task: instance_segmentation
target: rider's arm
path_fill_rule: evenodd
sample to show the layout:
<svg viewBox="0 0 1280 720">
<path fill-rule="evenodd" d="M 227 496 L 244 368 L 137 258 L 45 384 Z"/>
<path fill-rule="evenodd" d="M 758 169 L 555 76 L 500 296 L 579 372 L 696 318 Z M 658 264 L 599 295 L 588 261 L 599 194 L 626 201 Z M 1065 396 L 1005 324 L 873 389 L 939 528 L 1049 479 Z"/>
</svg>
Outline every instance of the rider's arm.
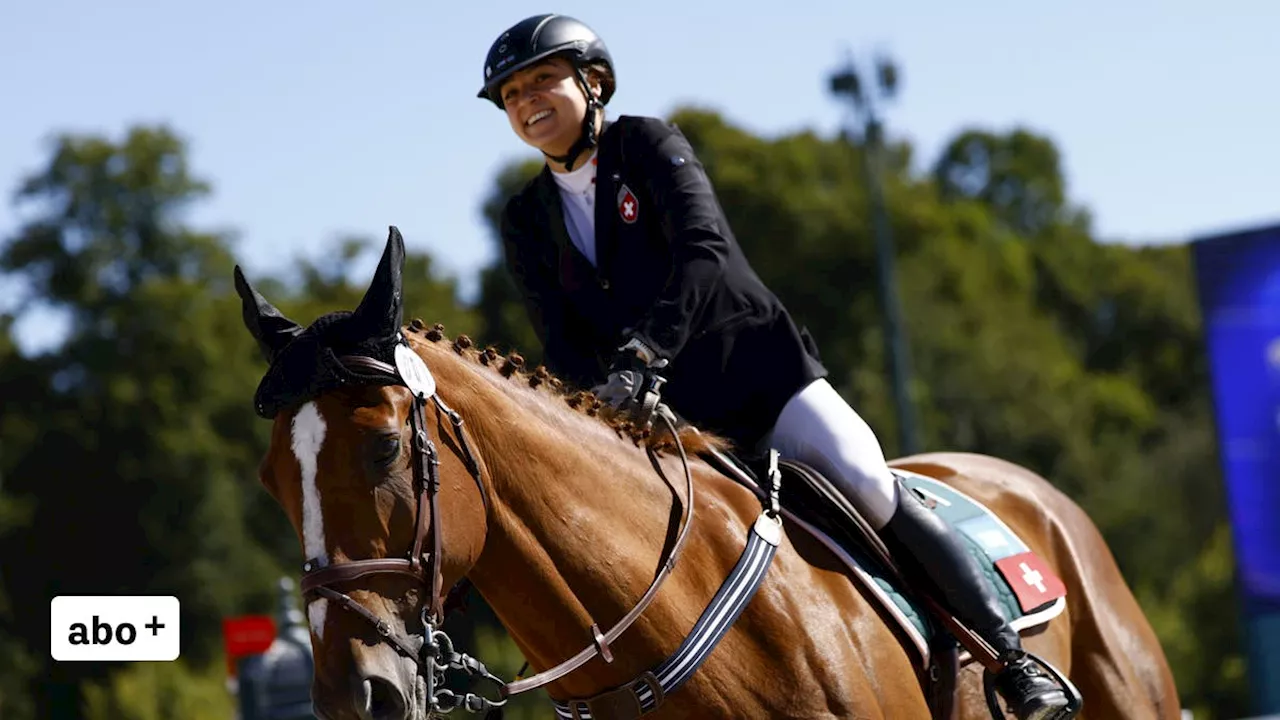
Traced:
<svg viewBox="0 0 1280 720">
<path fill-rule="evenodd" d="M 687 140 L 678 129 L 659 120 L 648 120 L 636 131 L 643 146 L 645 184 L 654 203 L 674 255 L 672 272 L 653 306 L 633 330 L 633 335 L 663 358 L 674 358 L 687 342 L 693 326 L 724 271 L 730 243 L 721 224 L 721 214 L 710 181 Z"/>
</svg>

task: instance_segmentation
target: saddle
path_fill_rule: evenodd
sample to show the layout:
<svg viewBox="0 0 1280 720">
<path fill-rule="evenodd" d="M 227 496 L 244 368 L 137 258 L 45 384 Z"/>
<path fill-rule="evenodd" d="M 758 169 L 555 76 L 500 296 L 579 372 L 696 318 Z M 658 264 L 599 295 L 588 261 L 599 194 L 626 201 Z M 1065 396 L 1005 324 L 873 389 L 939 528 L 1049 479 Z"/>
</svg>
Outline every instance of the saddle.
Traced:
<svg viewBox="0 0 1280 720">
<path fill-rule="evenodd" d="M 911 583 L 866 519 L 823 474 L 799 461 L 779 460 L 776 468 L 780 476 L 779 501 L 787 532 L 802 530 L 829 549 L 842 563 L 910 653 L 936 720 L 953 720 L 956 716 L 956 690 L 959 671 L 976 660 L 946 628 L 957 621 L 935 603 L 928 603 L 921 588 Z M 908 491 L 915 493 L 958 532 L 987 573 L 987 580 L 1000 598 L 1004 617 L 1022 635 L 1039 631 L 1065 609 L 1065 586 L 1011 529 L 987 507 L 933 477 L 894 468 L 894 472 Z M 766 500 L 765 484 L 758 480 L 769 472 L 769 458 L 742 458 L 711 450 L 702 457 L 721 472 Z"/>
</svg>

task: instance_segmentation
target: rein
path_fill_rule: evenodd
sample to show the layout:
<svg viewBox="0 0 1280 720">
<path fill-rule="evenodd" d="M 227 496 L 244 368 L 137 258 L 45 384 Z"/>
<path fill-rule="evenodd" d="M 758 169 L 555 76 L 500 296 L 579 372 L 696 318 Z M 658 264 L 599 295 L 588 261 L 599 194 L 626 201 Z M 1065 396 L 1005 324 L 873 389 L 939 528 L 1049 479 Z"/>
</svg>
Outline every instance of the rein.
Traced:
<svg viewBox="0 0 1280 720">
<path fill-rule="evenodd" d="M 686 453 L 668 413 L 658 413 L 658 417 L 667 425 L 676 443 L 686 480 L 687 512 L 683 513 L 681 530 L 668 558 L 646 592 L 632 609 L 607 633 L 601 634 L 597 623 L 591 625 L 593 644 L 585 648 L 575 656 L 548 670 L 504 686 L 504 696 L 510 696 L 529 691 L 546 685 L 566 675 L 598 655 L 608 663 L 614 661 L 609 645 L 631 626 L 651 603 L 661 585 L 670 574 L 686 542 L 694 511 L 694 487 Z M 657 473 L 675 490 L 662 470 L 654 451 L 650 446 L 646 451 Z"/>
<path fill-rule="evenodd" d="M 418 498 L 413 544 L 406 557 L 366 559 L 323 565 L 317 557 L 304 561 L 301 588 L 303 595 L 330 599 L 365 620 L 401 654 L 413 660 L 426 683 L 428 711 L 445 714 L 461 708 L 476 714 L 505 705 L 510 697 L 545 686 L 569 674 L 598 655 L 610 664 L 614 659 L 609 645 L 631 626 L 648 607 L 674 567 L 688 537 L 694 510 L 694 486 L 687 456 L 670 413 L 660 406 L 655 415 L 671 430 L 685 475 L 687 508 L 683 514 L 681 530 L 667 560 L 637 604 L 612 628 L 603 634 L 595 622 L 589 629 L 593 642 L 575 656 L 539 674 L 507 684 L 495 676 L 479 660 L 455 651 L 452 640 L 438 627 L 443 621 L 442 533 L 438 497 L 440 482 L 438 474 L 439 456 L 426 431 L 426 403 L 428 399 L 449 418 L 457 441 L 457 451 L 478 487 L 487 514 L 490 510 L 488 495 L 481 477 L 481 470 L 463 428 L 463 419 L 435 393 L 435 382 L 422 359 L 401 339 L 397 346 L 395 366 L 367 356 L 349 355 L 337 358 L 347 369 L 387 376 L 411 390 L 413 399 L 408 421 L 413 435 L 413 469 Z M 418 646 L 393 631 L 390 625 L 335 587 L 375 574 L 405 575 L 430 588 L 430 603 L 421 608 L 423 634 Z M 501 698 L 496 701 L 470 692 L 460 696 L 443 686 L 451 669 L 497 684 Z M 657 473 L 675 491 L 660 465 L 654 450 L 650 446 L 646 450 Z M 423 552 L 430 532 L 431 551 Z M 429 527 L 423 520 L 430 515 Z"/>
</svg>

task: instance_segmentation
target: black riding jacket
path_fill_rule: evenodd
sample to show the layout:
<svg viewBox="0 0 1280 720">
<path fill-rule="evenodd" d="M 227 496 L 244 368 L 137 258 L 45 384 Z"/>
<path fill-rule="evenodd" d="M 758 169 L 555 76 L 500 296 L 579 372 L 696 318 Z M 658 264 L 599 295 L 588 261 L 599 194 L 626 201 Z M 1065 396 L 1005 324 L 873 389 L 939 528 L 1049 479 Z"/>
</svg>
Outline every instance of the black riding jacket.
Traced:
<svg viewBox="0 0 1280 720">
<path fill-rule="evenodd" d="M 608 363 L 621 345 L 634 336 L 668 360 L 662 398 L 676 412 L 699 427 L 729 437 L 741 451 L 756 452 L 787 400 L 811 381 L 827 375 L 807 330 L 797 327 L 776 296 L 759 279 L 736 242 L 707 175 L 684 135 L 672 124 L 649 117 L 621 116 L 602 131 L 597 154 L 595 220 L 597 268 L 574 246 L 565 225 L 561 195 L 548 167 L 509 200 L 502 215 L 501 230 L 506 263 L 525 299 L 530 319 L 543 344 L 547 367 L 567 382 L 585 389 L 605 381 Z"/>
</svg>

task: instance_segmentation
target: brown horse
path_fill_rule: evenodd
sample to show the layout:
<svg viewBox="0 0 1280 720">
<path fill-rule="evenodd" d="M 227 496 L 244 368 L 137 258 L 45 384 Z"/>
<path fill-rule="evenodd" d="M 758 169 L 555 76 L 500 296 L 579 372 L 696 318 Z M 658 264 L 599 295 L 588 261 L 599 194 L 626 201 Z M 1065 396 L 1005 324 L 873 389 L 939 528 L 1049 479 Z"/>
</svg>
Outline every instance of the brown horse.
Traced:
<svg viewBox="0 0 1280 720">
<path fill-rule="evenodd" d="M 762 523 L 762 497 L 703 459 L 722 442 L 693 430 L 650 432 L 602 416 L 590 396 L 569 393 L 541 368 L 527 372 L 518 357 L 476 351 L 464 337 L 446 340 L 440 327 L 401 326 L 400 285 L 403 244 L 394 227 L 373 282 L 358 310 L 328 314 L 305 329 L 282 316 L 235 271 L 246 324 L 272 363 L 256 394 L 256 411 L 275 422 L 260 479 L 288 516 L 304 550 L 304 586 L 313 639 L 315 712 L 328 720 L 424 718 L 461 700 L 440 688 L 446 668 L 484 677 L 488 672 L 457 652 L 439 628 L 442 592 L 466 577 L 489 604 L 536 672 L 561 668 L 537 681 L 552 699 L 592 698 L 642 678 L 676 651 L 742 557 L 749 531 Z M 648 681 L 653 718 L 931 718 L 924 680 L 903 640 L 828 547 L 784 519 L 761 583 L 696 670 L 670 695 Z M 975 454 L 933 453 L 896 460 L 894 465 L 938 478 L 989 506 L 1061 577 L 1068 591 L 1067 609 L 1025 641 L 1027 649 L 1069 676 L 1084 698 L 1083 718 L 1179 718 L 1178 697 L 1162 649 L 1096 528 L 1079 507 L 1031 470 Z M 960 673 L 956 718 L 989 718 L 980 666 L 972 664 Z M 631 692 L 591 706 L 597 717 L 637 715 Z M 491 706 L 473 696 L 464 707 L 479 712 Z"/>
</svg>

